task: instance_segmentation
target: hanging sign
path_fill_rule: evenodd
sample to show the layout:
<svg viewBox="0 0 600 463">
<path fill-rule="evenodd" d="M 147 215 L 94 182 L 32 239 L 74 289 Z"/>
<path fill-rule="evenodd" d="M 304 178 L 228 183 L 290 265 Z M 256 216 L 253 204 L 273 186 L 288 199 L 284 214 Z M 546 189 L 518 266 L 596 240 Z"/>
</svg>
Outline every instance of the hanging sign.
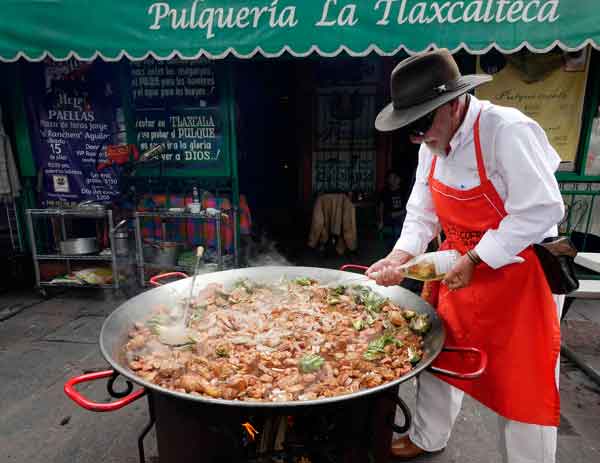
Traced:
<svg viewBox="0 0 600 463">
<path fill-rule="evenodd" d="M 22 55 L 34 60 L 49 54 L 59 60 L 75 54 L 84 60 L 99 56 L 107 60 L 144 60 L 149 54 L 161 59 L 170 59 L 174 56 L 190 59 L 203 57 L 220 58 L 232 55 L 238 58 L 250 58 L 258 54 L 277 58 L 286 53 L 301 57 L 314 53 L 329 57 L 344 53 L 365 56 L 372 52 L 391 55 L 403 50 L 418 52 L 433 46 L 482 52 L 494 45 L 505 51 L 517 51 L 525 45 L 540 52 L 559 44 L 564 48 L 577 49 L 588 43 L 599 46 L 598 0 L 267 0 L 121 0 L 85 1 L 77 0 L 43 1 L 0 0 L 0 60 L 18 60 Z M 81 18 L 94 18 L 93 24 Z"/>
<path fill-rule="evenodd" d="M 27 64 L 23 66 L 25 98 L 34 158 L 42 181 L 41 200 L 44 207 L 73 205 L 84 200 L 111 201 L 118 195 L 118 179 L 112 169 L 97 173 L 96 166 L 106 161 L 105 146 L 111 142 L 115 129 L 115 98 L 111 76 L 111 66 L 103 63 L 88 63 L 70 60 L 65 62 L 46 62 L 38 64 Z"/>
</svg>

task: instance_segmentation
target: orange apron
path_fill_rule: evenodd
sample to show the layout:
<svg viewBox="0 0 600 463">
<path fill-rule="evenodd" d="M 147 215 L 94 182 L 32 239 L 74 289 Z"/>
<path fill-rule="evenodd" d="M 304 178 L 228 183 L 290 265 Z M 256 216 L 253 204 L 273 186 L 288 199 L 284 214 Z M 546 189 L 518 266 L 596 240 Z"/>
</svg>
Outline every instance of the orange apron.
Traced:
<svg viewBox="0 0 600 463">
<path fill-rule="evenodd" d="M 560 348 L 560 334 L 556 305 L 534 250 L 530 247 L 519 254 L 525 261 L 519 264 L 510 264 L 495 270 L 484 263 L 477 265 L 470 286 L 451 292 L 444 284 L 425 285 L 423 296 L 434 304 L 447 329 L 447 345 L 478 348 L 488 353 L 488 366 L 483 375 L 475 380 L 464 380 L 439 376 L 443 380 L 465 392 L 500 415 L 511 420 L 540 425 L 559 426 L 559 395 L 555 379 L 555 368 Z M 479 136 L 479 115 L 474 126 L 474 138 L 480 185 L 465 191 L 451 188 L 434 179 L 436 160 L 434 156 L 429 177 L 429 184 L 435 209 L 447 239 L 442 245 L 442 249 L 455 249 L 463 254 L 476 245 L 487 230 L 497 228 L 506 214 L 503 202 L 486 174 Z M 476 369 L 473 356 L 442 353 L 436 360 L 435 366 L 460 371 Z"/>
</svg>

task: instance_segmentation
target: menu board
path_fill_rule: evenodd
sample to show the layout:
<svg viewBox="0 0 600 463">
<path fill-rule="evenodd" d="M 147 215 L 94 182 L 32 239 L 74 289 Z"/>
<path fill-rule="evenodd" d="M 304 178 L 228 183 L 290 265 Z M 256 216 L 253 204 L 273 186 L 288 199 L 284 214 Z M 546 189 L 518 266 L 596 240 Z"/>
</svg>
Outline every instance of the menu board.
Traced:
<svg viewBox="0 0 600 463">
<path fill-rule="evenodd" d="M 160 171 L 161 175 L 208 175 L 218 173 L 228 176 L 229 156 L 226 143 L 228 128 L 221 81 L 217 79 L 213 64 L 203 60 L 193 61 L 174 60 L 162 61 L 148 59 L 141 62 L 130 63 L 130 91 L 133 116 L 138 146 L 141 153 L 158 145 L 163 145 L 162 161 Z M 145 173 L 152 175 L 152 169 L 147 169 Z"/>
<path fill-rule="evenodd" d="M 111 143 L 116 130 L 115 113 L 120 100 L 112 76 L 114 72 L 110 65 L 101 62 L 93 63 L 70 60 L 62 62 L 27 63 L 23 68 L 25 98 L 34 158 L 42 180 L 41 199 L 43 207 L 67 207 L 88 199 L 106 202 L 112 201 L 119 193 L 118 178 L 111 169 L 98 173 L 95 166 L 106 161 L 106 145 Z"/>
</svg>

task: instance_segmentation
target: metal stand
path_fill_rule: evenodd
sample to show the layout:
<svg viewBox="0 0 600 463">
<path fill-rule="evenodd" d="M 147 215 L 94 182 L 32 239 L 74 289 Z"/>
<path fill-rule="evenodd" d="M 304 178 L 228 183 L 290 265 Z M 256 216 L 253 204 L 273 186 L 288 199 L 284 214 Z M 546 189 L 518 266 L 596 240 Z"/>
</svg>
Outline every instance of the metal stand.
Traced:
<svg viewBox="0 0 600 463">
<path fill-rule="evenodd" d="M 153 401 L 152 394 L 148 394 L 148 403 L 149 415 L 150 419 L 138 437 L 138 447 L 139 463 L 145 463 L 144 439 L 149 432 L 155 424 L 156 418 L 155 418 Z"/>
<path fill-rule="evenodd" d="M 583 358 L 574 352 L 567 346 L 563 343 L 561 346 L 561 354 L 574 363 L 592 380 L 597 384 L 600 385 L 600 372 L 596 370 L 585 362 Z"/>
<path fill-rule="evenodd" d="M 145 261 L 144 257 L 140 218 L 146 217 L 149 218 L 184 220 L 192 219 L 207 222 L 214 222 L 216 225 L 217 256 L 218 270 L 224 269 L 223 262 L 223 258 L 221 236 L 222 218 L 220 213 L 214 217 L 210 217 L 195 213 L 179 212 L 158 211 L 156 212 L 135 212 L 134 216 L 135 222 L 135 235 L 137 252 L 136 254 L 140 285 L 143 287 L 146 285 L 145 268 L 153 266 L 163 268 L 168 266 L 153 264 Z M 189 272 L 189 268 L 175 265 L 169 266 L 169 270 Z M 234 262 L 237 267 L 238 261 L 238 243 L 234 239 Z M 233 216 L 232 218 L 234 227 L 237 227 L 237 212 L 233 210 Z M 167 241 L 164 231 L 163 232 L 162 240 Z"/>
<path fill-rule="evenodd" d="M 118 268 L 114 237 L 114 226 L 112 213 L 111 209 L 98 211 L 92 210 L 70 209 L 26 209 L 26 218 L 34 267 L 37 288 L 44 292 L 43 287 L 56 287 L 60 286 L 75 287 L 111 288 L 117 290 L 119 289 L 119 279 Z M 109 243 L 111 251 L 111 255 L 84 255 L 40 254 L 38 251 L 35 229 L 33 222 L 33 217 L 56 217 L 60 219 L 61 240 L 67 240 L 67 234 L 65 218 L 83 218 L 99 220 L 106 220 L 108 225 Z M 71 272 L 71 261 L 110 261 L 113 275 L 113 281 L 112 285 L 83 285 L 53 284 L 49 282 L 42 282 L 40 276 L 40 261 L 65 261 L 67 266 L 67 272 Z"/>
</svg>

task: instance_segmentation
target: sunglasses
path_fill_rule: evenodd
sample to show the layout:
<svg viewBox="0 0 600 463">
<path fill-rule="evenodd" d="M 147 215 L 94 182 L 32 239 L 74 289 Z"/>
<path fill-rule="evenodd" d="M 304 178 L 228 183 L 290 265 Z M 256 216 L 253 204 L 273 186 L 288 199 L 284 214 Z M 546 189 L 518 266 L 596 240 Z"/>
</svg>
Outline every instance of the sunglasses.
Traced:
<svg viewBox="0 0 600 463">
<path fill-rule="evenodd" d="M 431 128 L 435 116 L 436 110 L 434 110 L 422 117 L 411 123 L 406 126 L 406 129 L 410 135 L 418 136 L 422 136 Z"/>
</svg>

